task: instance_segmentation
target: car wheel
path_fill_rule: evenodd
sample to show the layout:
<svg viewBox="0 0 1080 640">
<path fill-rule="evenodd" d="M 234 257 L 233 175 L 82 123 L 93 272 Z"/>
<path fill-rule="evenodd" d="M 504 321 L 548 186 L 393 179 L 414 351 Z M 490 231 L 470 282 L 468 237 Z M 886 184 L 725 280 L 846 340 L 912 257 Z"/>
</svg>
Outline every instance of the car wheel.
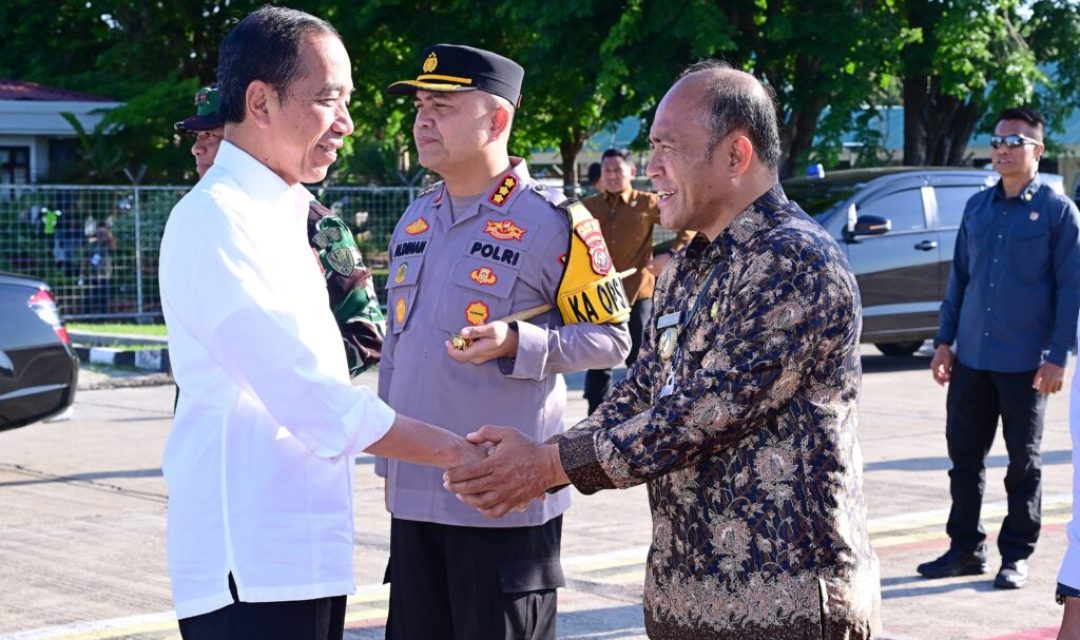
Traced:
<svg viewBox="0 0 1080 640">
<path fill-rule="evenodd" d="M 875 347 L 882 353 L 887 356 L 904 357 L 911 356 L 921 348 L 923 341 L 905 341 L 907 342 L 884 343 L 875 343 Z"/>
</svg>

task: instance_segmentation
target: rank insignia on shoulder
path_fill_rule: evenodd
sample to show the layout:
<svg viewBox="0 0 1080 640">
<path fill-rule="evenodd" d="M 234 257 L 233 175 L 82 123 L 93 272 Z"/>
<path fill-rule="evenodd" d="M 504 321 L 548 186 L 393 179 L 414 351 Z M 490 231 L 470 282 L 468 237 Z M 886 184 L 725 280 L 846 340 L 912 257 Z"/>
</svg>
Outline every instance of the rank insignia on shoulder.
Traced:
<svg viewBox="0 0 1080 640">
<path fill-rule="evenodd" d="M 484 232 L 494 238 L 500 240 L 512 240 L 521 241 L 527 230 L 518 226 L 511 219 L 505 219 L 501 220 L 492 220 L 487 222 L 485 227 Z"/>
<path fill-rule="evenodd" d="M 512 175 L 506 175 L 497 188 L 490 194 L 489 201 L 498 206 L 502 206 L 505 201 L 509 198 L 518 185 L 518 180 Z"/>
<path fill-rule="evenodd" d="M 491 268 L 484 266 L 470 272 L 470 279 L 482 285 L 494 285 L 497 281 L 497 277 Z"/>
<path fill-rule="evenodd" d="M 404 298 L 398 298 L 395 307 L 395 320 L 399 326 L 404 323 L 407 310 L 407 304 Z"/>
<path fill-rule="evenodd" d="M 419 198 L 430 194 L 443 186 L 443 181 L 438 181 L 423 189 L 416 197 Z"/>
<path fill-rule="evenodd" d="M 429 226 L 425 218 L 421 216 L 411 223 L 405 228 L 405 232 L 410 235 L 418 235 L 428 230 Z"/>
<path fill-rule="evenodd" d="M 480 325 L 485 323 L 488 319 L 490 315 L 490 311 L 488 305 L 481 301 L 472 301 L 467 307 L 465 311 L 466 320 L 471 325 Z"/>
</svg>

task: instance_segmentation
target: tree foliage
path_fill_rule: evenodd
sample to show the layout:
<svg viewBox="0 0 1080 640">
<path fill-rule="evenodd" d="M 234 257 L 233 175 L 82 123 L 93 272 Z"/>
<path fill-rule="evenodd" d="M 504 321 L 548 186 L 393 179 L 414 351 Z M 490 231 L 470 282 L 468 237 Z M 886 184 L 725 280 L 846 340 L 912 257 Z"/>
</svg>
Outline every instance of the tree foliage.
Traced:
<svg viewBox="0 0 1080 640">
<path fill-rule="evenodd" d="M 783 148 L 782 174 L 792 174 L 810 162 L 831 161 L 842 133 L 855 131 L 869 149 L 881 144 L 868 115 L 879 106 L 903 103 L 906 111 L 904 161 L 915 164 L 957 164 L 964 161 L 967 139 L 1000 108 L 1026 102 L 1039 106 L 1057 124 L 1080 104 L 1080 57 L 1071 54 L 1080 36 L 1080 9 L 1072 0 L 713 0 L 685 0 L 676 7 L 656 0 L 579 0 L 575 2 L 443 0 L 371 0 L 360 4 L 331 0 L 299 0 L 291 5 L 328 19 L 339 30 L 352 58 L 356 89 L 351 109 L 357 129 L 331 179 L 336 182 L 415 183 L 423 171 L 413 163 L 411 101 L 385 93 L 390 82 L 416 75 L 422 48 L 437 41 L 470 44 L 502 52 L 526 66 L 523 101 L 515 123 L 512 151 L 521 155 L 539 147 L 558 150 L 567 182 L 574 181 L 574 158 L 590 136 L 631 115 L 646 121 L 680 70 L 701 58 L 721 58 L 758 76 L 776 93 Z M 148 167 L 146 181 L 185 181 L 194 178 L 187 140 L 174 134 L 171 123 L 190 114 L 193 91 L 215 79 L 218 43 L 234 23 L 263 0 L 66 0 L 9 0 L 0 10 L 0 37 L 5 42 L 0 77 L 32 81 L 124 101 L 95 131 L 79 133 L 84 180 L 124 182 L 122 168 Z"/>
</svg>

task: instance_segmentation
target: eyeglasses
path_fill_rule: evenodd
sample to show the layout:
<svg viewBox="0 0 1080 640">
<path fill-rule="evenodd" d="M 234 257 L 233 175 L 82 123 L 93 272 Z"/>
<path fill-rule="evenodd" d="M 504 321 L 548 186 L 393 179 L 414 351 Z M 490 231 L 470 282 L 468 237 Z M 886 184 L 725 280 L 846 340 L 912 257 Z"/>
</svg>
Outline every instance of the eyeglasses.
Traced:
<svg viewBox="0 0 1080 640">
<path fill-rule="evenodd" d="M 1036 145 L 1041 144 L 1039 141 L 1020 134 L 1012 134 L 1007 136 L 993 135 L 990 138 L 990 144 L 991 148 L 996 149 L 1000 148 L 1003 144 L 1010 149 L 1018 148 L 1026 144 Z"/>
</svg>

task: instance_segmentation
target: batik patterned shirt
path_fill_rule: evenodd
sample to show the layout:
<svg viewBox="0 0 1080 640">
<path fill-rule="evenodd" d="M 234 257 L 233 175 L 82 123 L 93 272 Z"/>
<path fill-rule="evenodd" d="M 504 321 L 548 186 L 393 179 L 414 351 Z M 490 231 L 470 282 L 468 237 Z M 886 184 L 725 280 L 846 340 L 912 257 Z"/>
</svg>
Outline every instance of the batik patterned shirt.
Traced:
<svg viewBox="0 0 1080 640">
<path fill-rule="evenodd" d="M 712 243 L 700 234 L 669 265 L 657 282 L 654 315 L 637 362 L 606 403 L 577 427 L 550 440 L 559 444 L 562 463 L 573 484 L 584 493 L 648 483 L 654 530 L 645 586 L 645 620 L 650 639 L 867 638 L 876 624 L 880 596 L 877 561 L 867 534 L 856 411 L 861 375 L 858 347 L 861 317 L 857 285 L 848 263 L 831 237 L 776 186 L 743 211 Z M 672 356 L 660 344 L 664 325 L 681 313 L 677 326 L 682 354 Z"/>
</svg>

